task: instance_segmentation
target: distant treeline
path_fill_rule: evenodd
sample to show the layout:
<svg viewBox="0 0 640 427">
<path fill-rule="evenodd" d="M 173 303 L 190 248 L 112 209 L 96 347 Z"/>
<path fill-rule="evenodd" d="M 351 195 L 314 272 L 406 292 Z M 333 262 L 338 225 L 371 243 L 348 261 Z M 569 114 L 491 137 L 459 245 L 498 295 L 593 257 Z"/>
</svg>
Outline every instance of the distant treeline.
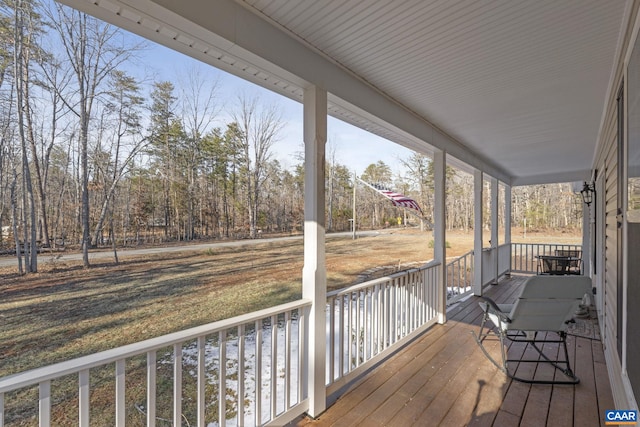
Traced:
<svg viewBox="0 0 640 427">
<path fill-rule="evenodd" d="M 0 249 L 25 255 L 20 271 L 37 272 L 37 251 L 44 247 L 76 245 L 83 249 L 85 266 L 89 266 L 88 248 L 107 245 L 122 246 L 152 242 L 220 238 L 255 238 L 261 233 L 291 233 L 303 231 L 303 162 L 288 170 L 274 159 L 273 145 L 282 135 L 284 123 L 279 105 L 267 105 L 255 97 L 239 95 L 233 107 L 219 106 L 216 95 L 219 88 L 205 75 L 190 71 L 182 82 L 139 80 L 127 72 L 141 59 L 144 45 L 132 45 L 120 30 L 59 4 L 26 0 L 0 1 Z M 433 177 L 431 160 L 416 153 L 409 158 L 400 160 L 395 170 L 403 170 L 402 177 L 394 175 L 390 166 L 381 161 L 369 166 L 361 177 L 364 181 L 381 183 L 417 200 L 425 213 L 424 222 L 391 204 L 367 187 L 356 188 L 356 216 L 359 229 L 430 223 L 433 200 Z M 576 227 L 581 217 L 581 206 L 566 184 L 513 189 L 513 222 L 539 228 Z M 350 231 L 354 202 L 354 176 L 348 164 L 340 164 L 329 151 L 326 167 L 326 197 L 327 231 Z M 473 176 L 449 168 L 447 174 L 447 227 L 466 229 L 473 228 Z M 225 111 L 226 125 L 215 126 Z"/>
</svg>

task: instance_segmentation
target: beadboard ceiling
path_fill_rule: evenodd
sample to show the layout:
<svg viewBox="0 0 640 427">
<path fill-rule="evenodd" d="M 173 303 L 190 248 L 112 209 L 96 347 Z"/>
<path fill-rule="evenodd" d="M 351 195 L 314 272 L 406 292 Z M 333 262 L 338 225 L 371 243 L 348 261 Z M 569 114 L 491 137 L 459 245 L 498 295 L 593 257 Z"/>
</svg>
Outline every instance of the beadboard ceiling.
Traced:
<svg viewBox="0 0 640 427">
<path fill-rule="evenodd" d="M 425 154 L 440 148 L 461 161 L 512 185 L 583 180 L 589 177 L 608 99 L 615 89 L 611 85 L 629 15 L 630 2 L 621 0 L 595 1 L 573 0 L 508 1 L 442 0 L 188 0 L 63 0 L 62 2 L 299 101 L 305 88 L 313 83 L 329 91 L 330 114 Z"/>
</svg>

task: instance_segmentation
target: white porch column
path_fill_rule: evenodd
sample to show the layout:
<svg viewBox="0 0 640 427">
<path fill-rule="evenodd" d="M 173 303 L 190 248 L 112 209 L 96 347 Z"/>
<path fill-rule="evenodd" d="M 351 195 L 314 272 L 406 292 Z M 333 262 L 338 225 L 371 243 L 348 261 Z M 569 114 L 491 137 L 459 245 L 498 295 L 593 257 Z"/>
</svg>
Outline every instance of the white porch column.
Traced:
<svg viewBox="0 0 640 427">
<path fill-rule="evenodd" d="M 493 262 L 492 267 L 494 278 L 494 283 L 498 283 L 499 263 L 498 248 L 500 243 L 499 240 L 499 183 L 497 179 L 492 177 L 490 180 L 491 188 L 491 246 L 491 251 L 492 255 L 491 258 Z"/>
<path fill-rule="evenodd" d="M 438 275 L 438 282 L 439 296 L 437 304 L 438 320 L 439 323 L 446 323 L 446 317 L 447 282 L 446 271 L 446 233 L 445 202 L 446 178 L 445 174 L 446 164 L 446 152 L 437 149 L 434 153 L 434 206 L 433 210 L 434 220 L 434 260 L 440 263 Z"/>
<path fill-rule="evenodd" d="M 473 289 L 474 295 L 478 296 L 482 295 L 482 252 L 483 244 L 482 240 L 483 214 L 483 175 L 482 171 L 476 169 L 474 172 L 474 282 Z"/>
<path fill-rule="evenodd" d="M 511 275 L 512 255 L 511 235 L 512 215 L 512 203 L 511 186 L 506 184 L 505 185 L 505 199 L 504 210 L 505 226 L 505 243 L 508 244 L 509 261 L 508 274 Z"/>
<path fill-rule="evenodd" d="M 582 243 L 582 268 L 584 276 L 591 276 L 591 240 L 593 236 L 591 235 L 592 225 L 591 207 L 583 203 L 583 213 L 582 236 L 583 234 Z"/>
<path fill-rule="evenodd" d="M 327 136 L 327 91 L 312 85 L 304 91 L 303 107 L 305 158 L 304 215 L 304 257 L 302 297 L 312 299 L 312 305 L 305 324 L 308 343 L 306 381 L 309 404 L 309 415 L 316 417 L 326 409 L 325 365 L 326 353 L 326 323 L 325 318 L 326 296 L 325 233 L 325 147 Z"/>
</svg>

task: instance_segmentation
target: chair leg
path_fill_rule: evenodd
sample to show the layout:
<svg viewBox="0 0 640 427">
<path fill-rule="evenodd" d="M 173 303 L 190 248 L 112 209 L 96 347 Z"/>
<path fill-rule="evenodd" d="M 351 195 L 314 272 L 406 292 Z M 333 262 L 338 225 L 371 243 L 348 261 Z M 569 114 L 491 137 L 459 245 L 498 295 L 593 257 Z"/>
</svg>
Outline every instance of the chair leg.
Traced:
<svg viewBox="0 0 640 427">
<path fill-rule="evenodd" d="M 560 332 L 562 339 L 565 357 L 566 363 L 566 368 L 563 372 L 569 377 L 576 379 L 578 384 L 579 380 L 577 377 L 576 377 L 571 368 L 570 362 L 569 355 L 566 342 L 566 332 Z"/>
<path fill-rule="evenodd" d="M 505 364 L 506 370 L 506 374 L 511 378 L 517 381 L 530 384 L 559 384 L 574 385 L 579 383 L 580 379 L 576 377 L 571 368 L 569 356 L 566 341 L 566 333 L 562 331 L 558 333 L 560 338 L 557 340 L 530 340 L 509 339 L 516 342 L 525 342 L 534 348 L 544 360 L 508 359 Z M 508 362 L 529 363 L 548 363 L 561 372 L 569 379 L 566 380 L 536 380 L 518 377 L 508 371 Z M 535 344 L 538 342 L 545 343 L 562 343 L 564 356 L 564 360 L 552 360 Z M 560 365 L 565 365 L 564 367 Z"/>
<path fill-rule="evenodd" d="M 489 327 L 486 327 L 486 322 L 489 320 L 488 312 L 485 311 L 480 327 L 478 335 L 473 331 L 471 332 L 480 348 L 486 357 L 499 369 L 507 375 L 506 353 L 504 337 L 502 333 L 498 333 L 493 329 Z M 490 334 L 498 337 L 499 341 L 502 363 L 500 364 L 490 355 L 484 345 L 484 341 Z M 484 332 L 485 326 L 487 331 Z"/>
<path fill-rule="evenodd" d="M 539 339 L 537 332 L 530 336 L 522 331 L 512 331 L 512 335 L 498 326 L 492 327 L 487 326 L 487 321 L 495 322 L 489 318 L 489 306 L 485 307 L 478 334 L 471 330 L 471 332 L 480 348 L 485 355 L 495 366 L 506 374 L 510 378 L 520 382 L 532 384 L 578 384 L 580 381 L 572 371 L 566 342 L 566 333 L 562 331 L 558 332 L 559 339 L 555 340 Z M 561 372 L 569 379 L 567 380 L 536 380 L 519 377 L 509 370 L 509 362 L 526 363 L 548 363 Z M 532 360 L 524 359 L 509 359 L 505 337 L 513 342 L 523 342 L 531 346 L 536 350 L 540 357 Z M 554 360 L 550 359 L 536 343 L 561 343 L 563 347 L 564 361 L 557 358 Z M 501 363 L 495 360 L 489 353 L 484 345 L 484 340 L 490 335 L 496 335 L 499 339 Z"/>
</svg>

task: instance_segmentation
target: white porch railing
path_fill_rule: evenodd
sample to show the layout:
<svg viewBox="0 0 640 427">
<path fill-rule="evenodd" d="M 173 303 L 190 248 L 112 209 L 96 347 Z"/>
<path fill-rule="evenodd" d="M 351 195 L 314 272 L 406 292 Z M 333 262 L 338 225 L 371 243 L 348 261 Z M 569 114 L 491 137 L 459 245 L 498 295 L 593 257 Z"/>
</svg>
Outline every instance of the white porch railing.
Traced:
<svg viewBox="0 0 640 427">
<path fill-rule="evenodd" d="M 447 305 L 453 304 L 460 299 L 471 293 L 473 288 L 474 272 L 474 251 L 472 250 L 448 263 L 446 267 L 447 289 Z"/>
<path fill-rule="evenodd" d="M 304 381 L 305 359 L 308 339 L 305 335 L 305 320 L 312 301 L 300 300 L 294 302 L 18 374 L 0 379 L 0 427 L 25 417 L 33 417 L 28 408 L 38 408 L 38 420 L 41 427 L 56 424 L 63 419 L 80 426 L 88 426 L 91 417 L 109 425 L 122 426 L 135 418 L 137 423 L 153 427 L 158 419 L 177 425 L 218 426 L 273 425 L 294 419 L 309 409 Z M 430 263 L 422 267 L 402 272 L 327 294 L 327 356 L 326 375 L 327 393 L 331 394 L 387 355 L 437 321 L 439 300 L 443 297 L 439 288 L 439 263 Z M 535 273 L 537 255 L 554 254 L 556 250 L 581 250 L 581 245 L 514 243 L 483 251 L 483 266 L 486 261 L 488 272 L 500 275 L 510 269 L 515 272 Z M 472 251 L 446 265 L 449 302 L 471 292 L 474 259 Z"/>
<path fill-rule="evenodd" d="M 387 355 L 400 345 L 437 321 L 437 306 L 440 296 L 438 288 L 438 263 L 430 263 L 423 267 L 402 272 L 327 294 L 327 370 L 326 375 L 327 393 L 331 394 L 354 378 L 382 357 Z"/>
<path fill-rule="evenodd" d="M 34 408 L 37 400 L 39 411 L 37 418 L 41 426 L 55 425 L 60 418 L 80 426 L 88 426 L 90 416 L 106 425 L 123 426 L 132 422 L 154 426 L 158 420 L 176 425 L 218 426 L 270 425 L 282 424 L 294 419 L 308 409 L 304 377 L 307 338 L 304 333 L 306 314 L 312 303 L 307 299 L 291 303 L 37 369 L 0 379 L 0 427 L 24 416 L 27 407 Z M 425 266 L 399 273 L 328 294 L 327 302 L 327 392 L 331 393 L 354 378 L 361 372 L 437 321 L 441 292 L 438 288 L 439 263 L 431 263 Z M 98 402 L 94 395 L 104 396 Z"/>
<path fill-rule="evenodd" d="M 38 400 L 38 421 L 40 426 L 69 424 L 83 427 L 93 424 L 123 426 L 129 424 L 155 426 L 157 420 L 162 420 L 162 425 L 223 426 L 228 424 L 239 426 L 286 422 L 305 412 L 308 408 L 302 379 L 303 363 L 302 353 L 307 339 L 304 333 L 305 312 L 312 304 L 307 299 L 294 302 L 79 358 L 0 379 L 0 427 L 24 416 L 26 405 L 35 408 L 33 401 Z"/>
<path fill-rule="evenodd" d="M 537 273 L 537 256 L 542 255 L 555 255 L 557 250 L 570 251 L 578 251 L 582 250 L 582 245 L 572 244 L 520 243 L 512 243 L 512 249 L 511 266 L 512 272 L 521 273 L 529 273 L 533 274 Z"/>
<path fill-rule="evenodd" d="M 506 243 L 498 246 L 498 275 L 499 277 L 510 272 L 511 270 L 511 251 L 512 247 L 511 244 Z"/>
<path fill-rule="evenodd" d="M 447 276 L 447 305 L 450 305 L 472 293 L 473 287 L 475 262 L 474 251 L 472 250 L 455 259 L 447 264 L 446 272 Z M 495 248 L 485 248 L 482 252 L 482 285 L 484 285 L 495 282 L 502 276 L 510 271 L 510 244 L 503 244 Z"/>
</svg>

